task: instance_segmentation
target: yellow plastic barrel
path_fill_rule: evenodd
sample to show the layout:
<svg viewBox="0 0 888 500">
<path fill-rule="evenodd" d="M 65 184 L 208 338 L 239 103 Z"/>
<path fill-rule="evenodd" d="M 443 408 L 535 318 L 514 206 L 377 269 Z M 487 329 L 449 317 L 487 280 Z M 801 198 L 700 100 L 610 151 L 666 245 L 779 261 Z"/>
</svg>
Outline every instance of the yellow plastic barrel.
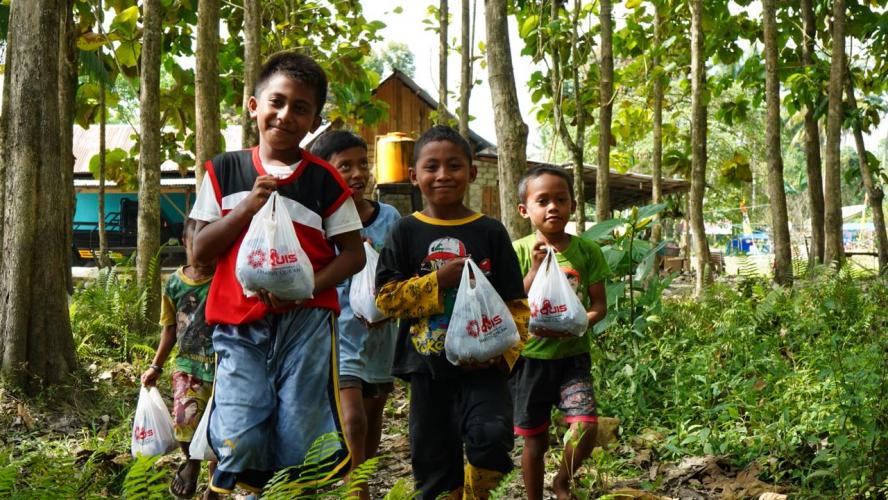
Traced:
<svg viewBox="0 0 888 500">
<path fill-rule="evenodd" d="M 407 133 L 395 132 L 376 137 L 376 179 L 379 184 L 402 182 L 409 179 L 408 169 L 412 161 L 414 140 Z"/>
</svg>

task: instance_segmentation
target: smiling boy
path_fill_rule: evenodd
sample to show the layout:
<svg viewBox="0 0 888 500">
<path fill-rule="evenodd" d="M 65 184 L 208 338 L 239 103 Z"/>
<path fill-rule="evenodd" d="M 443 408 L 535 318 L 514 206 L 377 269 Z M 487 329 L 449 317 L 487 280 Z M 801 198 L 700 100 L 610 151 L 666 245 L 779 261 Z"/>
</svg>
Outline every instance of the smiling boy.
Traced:
<svg viewBox="0 0 888 500">
<path fill-rule="evenodd" d="M 575 471 L 589 455 L 594 444 L 597 421 L 596 404 L 591 383 L 590 335 L 586 332 L 581 338 L 545 330 L 533 330 L 516 366 L 511 380 L 515 404 L 515 433 L 524 438 L 525 444 L 522 456 L 522 469 L 528 499 L 535 500 L 543 497 L 544 456 L 549 444 L 550 411 L 555 407 L 562 411 L 570 425 L 572 439 L 566 444 L 559 470 L 552 483 L 557 499 L 571 499 L 570 482 Z M 522 217 L 529 218 L 536 229 L 534 233 L 513 243 L 524 275 L 524 288 L 528 291 L 550 246 L 556 250 L 557 263 L 576 286 L 575 291 L 586 308 L 590 327 L 605 317 L 607 309 L 604 281 L 610 271 L 601 251 L 596 244 L 565 232 L 565 227 L 576 205 L 573 195 L 573 178 L 559 167 L 540 166 L 528 170 L 519 181 L 519 212 Z"/>
<path fill-rule="evenodd" d="M 311 444 L 324 434 L 341 432 L 337 380 L 335 315 L 340 311 L 335 286 L 364 266 L 364 253 L 360 234 L 361 224 L 349 188 L 333 167 L 298 147 L 304 135 L 320 126 L 320 113 L 326 99 L 327 81 L 324 72 L 312 59 L 289 51 L 272 55 L 262 68 L 249 104 L 250 116 L 256 120 L 260 134 L 259 145 L 250 150 L 221 154 L 206 164 L 207 173 L 190 216 L 198 221 L 194 242 L 195 259 L 204 263 L 219 258 L 206 309 L 207 322 L 215 325 L 213 344 L 218 357 L 212 411 L 208 430 L 210 444 L 220 461 L 209 486 L 213 493 L 230 493 L 237 484 L 258 492 L 277 469 L 301 465 Z M 235 276 L 236 255 L 252 219 L 274 190 L 282 197 L 300 244 L 312 263 L 315 286 L 312 299 L 301 301 L 283 301 L 263 289 L 254 297 L 247 297 Z M 329 476 L 346 471 L 349 450 L 339 442 L 321 451 L 329 465 Z"/>
<path fill-rule="evenodd" d="M 486 498 L 512 466 L 510 452 L 513 446 L 511 399 L 506 378 L 521 349 L 521 341 L 502 356 L 482 365 L 456 366 L 446 361 L 444 342 L 465 260 L 470 257 L 477 263 L 512 313 L 522 339 L 526 338 L 528 309 L 517 260 L 504 227 L 496 220 L 474 212 L 462 203 L 465 190 L 476 174 L 469 145 L 454 129 L 438 125 L 423 134 L 414 146 L 414 165 L 410 170 L 411 182 L 419 187 L 427 203 L 425 210 L 405 217 L 395 224 L 381 252 L 377 274 L 377 307 L 386 314 L 401 319 L 393 372 L 410 383 L 409 432 L 412 468 L 417 490 L 423 499 L 434 499 L 447 492 L 450 498 Z"/>
</svg>

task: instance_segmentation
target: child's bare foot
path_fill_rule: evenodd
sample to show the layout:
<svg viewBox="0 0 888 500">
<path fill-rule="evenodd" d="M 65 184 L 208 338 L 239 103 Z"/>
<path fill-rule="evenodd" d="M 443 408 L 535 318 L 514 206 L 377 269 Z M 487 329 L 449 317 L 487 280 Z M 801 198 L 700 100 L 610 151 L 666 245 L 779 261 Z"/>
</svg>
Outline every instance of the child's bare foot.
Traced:
<svg viewBox="0 0 888 500">
<path fill-rule="evenodd" d="M 192 498 L 197 488 L 197 483 L 200 470 L 200 461 L 194 460 L 186 460 L 178 469 L 170 485 L 169 490 L 172 495 L 178 498 Z"/>
<path fill-rule="evenodd" d="M 553 488 L 555 495 L 558 500 L 570 500 L 574 498 L 571 491 L 571 482 L 569 476 L 558 473 L 553 480 Z"/>
</svg>

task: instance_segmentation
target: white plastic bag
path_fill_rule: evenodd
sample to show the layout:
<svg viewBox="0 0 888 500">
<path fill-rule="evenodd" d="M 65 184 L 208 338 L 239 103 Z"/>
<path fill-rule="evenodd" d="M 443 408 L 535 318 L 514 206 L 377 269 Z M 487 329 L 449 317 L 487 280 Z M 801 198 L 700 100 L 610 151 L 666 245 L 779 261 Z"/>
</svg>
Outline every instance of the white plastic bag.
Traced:
<svg viewBox="0 0 888 500">
<path fill-rule="evenodd" d="M 283 200 L 277 192 L 273 192 L 265 204 L 254 216 L 237 255 L 235 274 L 242 287 L 246 296 L 252 296 L 260 289 L 265 289 L 281 300 L 294 300 L 312 298 L 314 286 L 314 275 L 311 262 L 299 243 L 293 224 Z"/>
<path fill-rule="evenodd" d="M 585 308 L 562 270 L 558 264 L 556 255 L 552 247 L 548 247 L 548 253 L 541 264 L 528 292 L 528 302 L 531 314 L 529 322 L 529 330 L 532 334 L 536 329 L 546 329 L 554 332 L 565 333 L 581 337 L 588 329 L 588 318 Z"/>
<path fill-rule="evenodd" d="M 163 455 L 176 449 L 178 445 L 174 435 L 173 422 L 157 388 L 153 387 L 147 388 L 141 387 L 134 420 L 131 438 L 131 452 L 134 457 L 138 455 L 149 456 Z"/>
<path fill-rule="evenodd" d="M 377 266 L 379 255 L 369 243 L 365 242 L 364 247 L 366 258 L 366 263 L 364 268 L 353 276 L 351 283 L 349 294 L 349 303 L 355 315 L 361 317 L 369 323 L 375 323 L 383 320 L 387 318 L 376 306 L 376 295 L 375 282 Z"/>
<path fill-rule="evenodd" d="M 521 340 L 516 325 L 505 303 L 472 259 L 466 259 L 462 275 L 445 338 L 445 353 L 448 360 L 453 364 L 481 363 L 501 355 Z"/>
<path fill-rule="evenodd" d="M 216 461 L 218 460 L 209 444 L 208 439 L 208 426 L 213 402 L 211 396 L 197 427 L 193 435 L 192 440 L 189 446 L 189 458 L 193 460 Z"/>
</svg>

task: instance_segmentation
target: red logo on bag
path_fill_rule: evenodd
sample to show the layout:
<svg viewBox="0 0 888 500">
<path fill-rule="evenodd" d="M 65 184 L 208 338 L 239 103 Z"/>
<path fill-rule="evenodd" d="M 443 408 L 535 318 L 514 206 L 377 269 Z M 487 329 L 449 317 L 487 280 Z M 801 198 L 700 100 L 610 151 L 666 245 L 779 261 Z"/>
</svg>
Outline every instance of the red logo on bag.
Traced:
<svg viewBox="0 0 888 500">
<path fill-rule="evenodd" d="M 279 266 L 280 265 L 296 263 L 297 261 L 297 253 L 283 254 L 279 254 L 276 249 L 272 249 L 269 254 L 269 259 L 271 267 Z"/>
<path fill-rule="evenodd" d="M 259 249 L 256 249 L 248 254 L 247 259 L 248 264 L 254 269 L 261 267 L 265 261 L 265 254 L 263 250 Z"/>
<path fill-rule="evenodd" d="M 153 437 L 155 433 L 153 429 L 148 429 L 139 426 L 135 426 L 133 432 L 133 436 L 136 440 L 141 441 L 145 440 L 145 439 Z"/>
<path fill-rule="evenodd" d="M 496 315 L 491 318 L 485 315 L 482 315 L 482 321 L 479 328 L 477 320 L 471 320 L 467 326 L 466 331 L 469 336 L 476 338 L 482 334 L 486 334 L 495 327 L 501 324 L 503 320 L 500 315 Z"/>
<path fill-rule="evenodd" d="M 541 315 L 550 315 L 563 313 L 567 311 L 567 304 L 553 305 L 550 300 L 547 299 L 543 301 L 542 307 L 538 307 L 536 303 L 532 303 L 530 308 L 531 312 L 531 317 L 535 318 Z"/>
</svg>

